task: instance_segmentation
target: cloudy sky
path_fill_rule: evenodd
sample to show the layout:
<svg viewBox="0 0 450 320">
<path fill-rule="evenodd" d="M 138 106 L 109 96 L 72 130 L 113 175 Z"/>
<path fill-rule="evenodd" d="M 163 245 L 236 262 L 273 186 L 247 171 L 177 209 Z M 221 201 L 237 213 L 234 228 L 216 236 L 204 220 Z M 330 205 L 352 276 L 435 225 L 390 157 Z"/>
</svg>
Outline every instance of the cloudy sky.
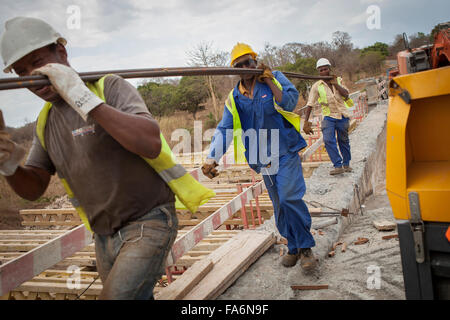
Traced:
<svg viewBox="0 0 450 320">
<path fill-rule="evenodd" d="M 450 0 L 430 0 L 426 1 L 406 0 L 241 0 L 80 0 L 0 0 L 0 33 L 4 32 L 4 21 L 16 16 L 27 16 L 45 19 L 68 40 L 68 51 L 71 65 L 79 71 L 186 66 L 187 52 L 202 41 L 212 41 L 216 49 L 229 52 L 236 42 L 247 42 L 257 52 L 263 49 L 265 43 L 280 46 L 289 42 L 311 43 L 321 41 L 330 41 L 332 33 L 338 30 L 348 32 L 356 46 L 361 48 L 377 41 L 391 43 L 395 35 L 404 32 L 411 34 L 421 31 L 429 34 L 434 25 L 450 20 Z M 25 89 L 0 92 L 0 107 L 3 111 L 7 125 L 17 127 L 36 118 L 43 102 Z M 366 10 L 373 5 L 380 9 L 380 28 L 368 29 L 367 20 L 373 21 L 373 11 Z M 76 24 L 76 8 L 80 12 L 79 29 Z M 3 74 L 0 77 L 14 76 Z"/>
</svg>

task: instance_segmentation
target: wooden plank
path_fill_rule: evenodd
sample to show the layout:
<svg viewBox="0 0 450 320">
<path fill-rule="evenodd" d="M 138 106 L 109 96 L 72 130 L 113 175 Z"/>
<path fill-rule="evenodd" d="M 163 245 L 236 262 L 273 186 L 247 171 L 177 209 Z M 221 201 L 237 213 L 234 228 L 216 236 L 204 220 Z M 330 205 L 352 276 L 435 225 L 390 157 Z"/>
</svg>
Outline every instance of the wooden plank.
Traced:
<svg viewBox="0 0 450 320">
<path fill-rule="evenodd" d="M 290 287 L 294 290 L 319 290 L 328 289 L 328 285 L 293 285 Z"/>
<path fill-rule="evenodd" d="M 156 300 L 178 300 L 183 298 L 196 285 L 212 270 L 214 265 L 211 259 L 206 258 L 202 260 L 195 263 L 183 273 L 183 275 L 174 282 L 160 291 L 155 297 Z"/>
<path fill-rule="evenodd" d="M 193 257 L 185 255 L 180 258 L 179 258 L 175 264 L 175 266 L 179 266 L 190 267 L 195 264 L 195 263 L 204 259 L 204 256 L 197 257 Z"/>
<path fill-rule="evenodd" d="M 66 214 L 70 214 L 75 216 L 79 216 L 74 208 L 64 208 L 62 209 L 27 209 L 21 210 L 19 211 L 21 215 L 25 215 L 42 214 L 50 214 L 57 215 Z"/>
<path fill-rule="evenodd" d="M 249 267 L 275 243 L 276 239 L 274 237 L 273 241 L 268 242 L 254 253 L 250 259 L 235 273 L 221 286 L 216 288 L 216 289 L 211 295 L 211 299 L 215 299 L 219 296 L 239 278 Z"/>
<path fill-rule="evenodd" d="M 79 289 L 69 289 L 66 283 L 54 283 L 38 282 L 26 281 L 16 289 L 13 291 L 21 291 L 38 292 L 36 293 L 44 292 L 73 294 L 75 297 L 79 294 L 84 291 L 87 286 L 83 286 Z M 99 295 L 102 289 L 102 285 L 98 284 L 94 284 L 86 291 L 86 295 L 87 294 L 93 295 L 91 294 Z"/>
<path fill-rule="evenodd" d="M 208 273 L 201 282 L 194 287 L 184 298 L 187 300 L 199 300 L 212 299 L 216 298 L 219 292 L 223 292 L 225 285 L 228 285 L 235 274 L 239 273 L 240 269 L 249 265 L 248 261 L 255 261 L 260 255 L 256 256 L 255 253 L 262 254 L 260 249 L 267 247 L 268 242 L 271 246 L 276 241 L 274 235 L 270 233 L 258 231 L 244 231 L 231 239 L 225 244 L 210 254 L 208 258 L 212 260 L 214 264 L 213 270 Z"/>
</svg>

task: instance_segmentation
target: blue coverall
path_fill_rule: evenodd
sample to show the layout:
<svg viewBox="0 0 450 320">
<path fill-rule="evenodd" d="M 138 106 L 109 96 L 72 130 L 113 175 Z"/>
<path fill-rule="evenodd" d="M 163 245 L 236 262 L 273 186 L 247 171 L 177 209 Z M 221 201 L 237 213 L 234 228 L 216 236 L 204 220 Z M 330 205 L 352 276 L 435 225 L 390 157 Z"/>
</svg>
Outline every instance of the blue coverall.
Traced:
<svg viewBox="0 0 450 320">
<path fill-rule="evenodd" d="M 267 171 L 267 164 L 259 158 L 260 138 L 257 134 L 257 146 L 249 146 L 249 139 L 242 139 L 246 150 L 245 155 L 250 167 L 258 173 L 262 172 L 265 184 L 273 204 L 276 224 L 281 235 L 287 239 L 289 254 L 295 254 L 299 248 L 310 248 L 316 245 L 310 232 L 311 218 L 307 207 L 302 199 L 305 193 L 306 187 L 302 172 L 301 162 L 298 152 L 307 146 L 306 142 L 298 131 L 275 109 L 273 101 L 273 93 L 267 84 L 256 81 L 252 100 L 239 92 L 239 82 L 234 89 L 233 93 L 243 132 L 253 128 L 257 133 L 261 129 L 268 129 L 267 136 L 268 155 L 275 156 L 279 165 L 277 173 Z M 216 130 L 212 140 L 208 158 L 216 159 L 217 164 L 233 140 L 229 137 L 233 127 L 233 116 L 225 106 L 223 117 Z M 299 94 L 294 85 L 279 71 L 273 71 L 274 77 L 279 81 L 283 88 L 282 93 L 282 101 L 278 105 L 288 111 L 292 111 L 296 106 Z M 272 149 L 272 139 L 271 129 L 279 129 L 279 139 L 277 148 Z M 256 158 L 256 162 L 248 160 Z"/>
</svg>

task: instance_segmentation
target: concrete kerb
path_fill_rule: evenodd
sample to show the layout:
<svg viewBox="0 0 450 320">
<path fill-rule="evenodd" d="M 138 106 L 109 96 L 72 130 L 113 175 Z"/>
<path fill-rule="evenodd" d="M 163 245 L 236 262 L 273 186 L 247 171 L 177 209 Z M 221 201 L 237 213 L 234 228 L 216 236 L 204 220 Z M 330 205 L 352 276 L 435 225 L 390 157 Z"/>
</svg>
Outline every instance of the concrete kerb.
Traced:
<svg viewBox="0 0 450 320">
<path fill-rule="evenodd" d="M 381 186 L 384 180 L 386 133 L 387 103 L 383 101 L 373 108 L 361 124 L 351 133 L 350 138 L 352 157 L 351 166 L 354 171 L 337 176 L 332 176 L 328 174 L 332 167 L 332 163 L 322 163 L 306 181 L 307 190 L 304 200 L 317 202 L 324 206 L 337 209 L 348 208 L 350 212 L 355 214 L 348 217 L 339 217 L 337 223 L 323 228 L 323 236 L 316 231 L 314 237 L 317 245 L 312 249 L 319 262 L 325 258 L 335 242 L 339 239 L 347 227 L 361 215 L 360 205 L 370 194 L 382 192 Z M 295 299 L 291 289 L 290 285 L 306 282 L 314 284 L 320 277 L 320 273 L 314 278 L 307 278 L 298 265 L 292 268 L 286 269 L 280 263 L 281 257 L 279 253 L 282 247 L 286 253 L 287 247 L 283 245 L 276 245 L 270 249 L 218 299 Z M 258 228 L 273 232 L 279 237 L 273 217 Z M 330 218 L 313 218 L 313 225 L 325 220 Z M 258 284 L 271 289 L 267 291 L 257 287 Z M 264 279 L 261 279 L 261 273 L 265 274 Z M 359 190 L 359 200 L 358 198 L 357 189 Z"/>
<path fill-rule="evenodd" d="M 338 217 L 338 223 L 323 229 L 324 235 L 315 235 L 316 247 L 315 252 L 319 259 L 326 257 L 332 246 L 339 238 L 348 226 L 364 211 L 360 206 L 371 193 L 380 193 L 378 186 L 384 182 L 386 134 L 387 103 L 381 103 L 370 112 L 366 118 L 350 136 L 352 156 L 351 164 L 353 172 L 337 176 L 330 176 L 328 171 L 332 169 L 331 163 L 321 165 L 306 182 L 307 188 L 307 193 L 304 198 L 307 201 L 314 201 L 326 206 L 337 209 L 348 208 L 351 214 L 347 217 Z M 324 218 L 313 218 L 313 226 L 315 222 Z"/>
</svg>

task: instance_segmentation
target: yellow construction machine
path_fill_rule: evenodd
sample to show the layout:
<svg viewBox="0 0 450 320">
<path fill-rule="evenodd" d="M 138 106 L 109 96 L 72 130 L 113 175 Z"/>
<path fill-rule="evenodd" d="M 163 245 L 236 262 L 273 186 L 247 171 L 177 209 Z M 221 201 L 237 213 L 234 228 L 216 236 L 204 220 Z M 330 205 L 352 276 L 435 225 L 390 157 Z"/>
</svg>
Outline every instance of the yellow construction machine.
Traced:
<svg viewBox="0 0 450 320">
<path fill-rule="evenodd" d="M 450 299 L 450 66 L 439 66 L 435 67 L 430 63 L 432 69 L 393 77 L 389 84 L 389 105 L 387 123 L 386 186 L 388 196 L 397 222 L 406 297 L 408 299 Z"/>
</svg>

